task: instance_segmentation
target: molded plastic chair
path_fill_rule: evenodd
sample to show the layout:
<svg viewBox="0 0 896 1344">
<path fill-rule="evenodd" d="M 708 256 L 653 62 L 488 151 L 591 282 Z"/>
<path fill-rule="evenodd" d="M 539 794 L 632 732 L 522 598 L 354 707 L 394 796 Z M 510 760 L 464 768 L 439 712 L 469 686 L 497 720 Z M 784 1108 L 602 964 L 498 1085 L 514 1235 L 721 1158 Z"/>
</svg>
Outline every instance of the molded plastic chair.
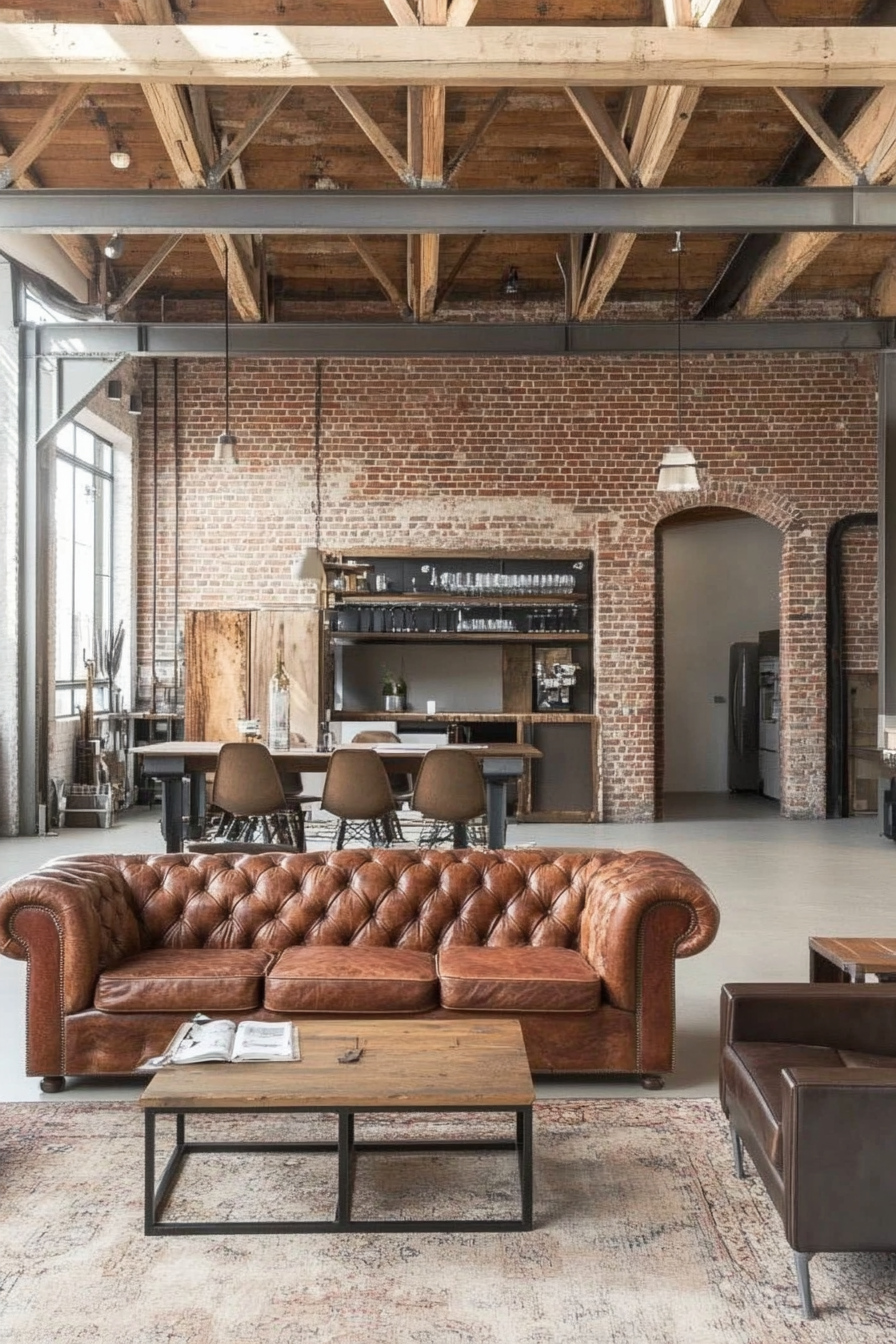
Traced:
<svg viewBox="0 0 896 1344">
<path fill-rule="evenodd" d="M 228 743 L 221 746 L 212 789 L 212 803 L 222 813 L 209 840 L 285 843 L 300 850 L 304 849 L 304 826 L 301 808 L 289 807 L 276 766 L 267 748 L 261 743 Z"/>
<path fill-rule="evenodd" d="M 486 810 L 485 786 L 477 758 L 471 753 L 455 748 L 434 748 L 425 754 L 417 777 L 413 800 L 413 808 L 426 818 L 420 840 L 420 846 L 432 845 L 450 837 L 454 848 L 466 848 L 472 843 L 485 843 L 484 826 L 472 826 L 475 819 L 482 817 Z"/>
<path fill-rule="evenodd" d="M 393 838 L 399 841 L 403 840 L 398 811 L 406 803 L 411 806 L 414 790 L 414 780 L 410 774 L 390 776 L 390 785 L 393 794 L 394 808 L 389 820 L 394 832 Z M 374 743 L 381 742 L 400 743 L 401 739 L 396 733 L 385 730 L 363 730 L 352 737 L 354 743 Z"/>
<path fill-rule="evenodd" d="M 373 846 L 388 846 L 392 837 L 390 817 L 395 808 L 390 781 L 383 763 L 374 751 L 356 750 L 346 747 L 335 750 L 329 760 L 322 796 L 321 808 L 338 818 L 334 836 L 334 849 L 343 848 L 346 838 L 361 839 Z"/>
</svg>

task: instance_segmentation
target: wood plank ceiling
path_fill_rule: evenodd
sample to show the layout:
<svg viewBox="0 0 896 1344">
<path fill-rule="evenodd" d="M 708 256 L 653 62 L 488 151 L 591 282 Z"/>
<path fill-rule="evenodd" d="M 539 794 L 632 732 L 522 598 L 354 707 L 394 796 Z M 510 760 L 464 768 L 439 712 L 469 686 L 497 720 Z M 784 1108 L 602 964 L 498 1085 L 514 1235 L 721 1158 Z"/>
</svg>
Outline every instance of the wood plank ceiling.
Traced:
<svg viewBox="0 0 896 1344">
<path fill-rule="evenodd" d="M 145 77 L 123 83 L 110 74 L 109 83 L 23 77 L 0 84 L 0 190 L 170 188 L 367 190 L 574 189 L 883 184 L 896 174 L 896 88 L 743 87 L 687 85 L 522 84 L 487 87 L 299 84 L 289 87 L 225 81 L 186 85 Z M 108 239 L 59 235 L 56 242 L 90 282 L 92 298 L 112 318 L 213 317 L 222 302 L 225 256 L 234 313 L 245 321 L 375 318 L 386 320 L 586 320 L 667 315 L 677 299 L 673 238 L 660 235 L 267 236 L 252 235 L 127 236 L 121 259 L 108 261 L 101 250 Z M 890 27 L 896 20 L 895 0 L 631 0 L 284 0 L 36 0 L 22 8 L 0 9 L 0 24 L 293 25 L 483 28 L 543 28 L 755 27 L 773 44 L 775 27 Z M 685 236 L 682 274 L 684 311 L 708 318 L 819 315 L 896 316 L 896 235 L 854 233 L 750 237 L 695 233 Z M 118 171 L 109 160 L 112 150 L 128 151 L 129 167 Z"/>
</svg>

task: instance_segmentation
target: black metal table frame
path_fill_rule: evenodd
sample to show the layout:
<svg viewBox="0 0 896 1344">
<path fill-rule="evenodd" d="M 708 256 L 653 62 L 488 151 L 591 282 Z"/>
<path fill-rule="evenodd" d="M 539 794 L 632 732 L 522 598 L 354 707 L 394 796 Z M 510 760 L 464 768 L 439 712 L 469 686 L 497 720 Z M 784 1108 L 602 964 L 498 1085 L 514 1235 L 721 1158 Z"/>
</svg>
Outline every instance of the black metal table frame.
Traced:
<svg viewBox="0 0 896 1344">
<path fill-rule="evenodd" d="M 201 832 L 201 821 L 205 814 L 206 796 L 205 770 L 188 770 L 185 757 L 167 757 L 145 760 L 143 768 L 145 776 L 159 780 L 162 786 L 162 827 L 168 853 L 175 853 L 182 850 L 185 838 L 198 838 Z M 480 758 L 486 790 L 488 848 L 502 848 L 506 841 L 507 783 L 522 776 L 524 768 L 523 757 L 484 757 Z M 185 795 L 184 782 L 189 779 L 188 815 L 185 820 Z"/>
<path fill-rule="evenodd" d="M 527 1231 L 533 1228 L 533 1151 L 532 1106 L 430 1106 L 398 1107 L 393 1104 L 387 1107 L 290 1106 L 257 1108 L 249 1107 L 147 1107 L 145 1111 L 145 1158 L 144 1233 L 148 1235 L 267 1234 L 340 1232 L 491 1231 Z M 161 1216 L 184 1162 L 190 1154 L 206 1152 L 278 1152 L 337 1152 L 337 1201 L 333 1220 L 189 1222 L 161 1221 Z M 351 1212 L 357 1154 L 372 1152 L 438 1152 L 455 1151 L 516 1151 L 519 1166 L 521 1215 L 519 1219 L 352 1219 Z M 516 1115 L 516 1138 L 496 1139 L 397 1141 L 355 1141 L 355 1115 L 393 1113 L 409 1114 L 482 1113 Z M 337 1141 L 287 1142 L 186 1141 L 185 1118 L 186 1114 L 245 1114 L 295 1113 L 336 1114 L 338 1121 Z M 175 1146 L 157 1183 L 155 1173 L 156 1141 L 156 1116 L 175 1116 Z"/>
</svg>

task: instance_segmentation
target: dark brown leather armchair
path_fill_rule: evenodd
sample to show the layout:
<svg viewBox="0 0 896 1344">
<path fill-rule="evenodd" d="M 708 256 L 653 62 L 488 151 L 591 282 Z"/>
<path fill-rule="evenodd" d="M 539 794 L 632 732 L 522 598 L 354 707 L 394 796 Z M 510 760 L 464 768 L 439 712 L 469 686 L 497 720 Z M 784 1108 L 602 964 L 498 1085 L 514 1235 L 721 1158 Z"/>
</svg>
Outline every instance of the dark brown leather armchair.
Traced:
<svg viewBox="0 0 896 1344">
<path fill-rule="evenodd" d="M 736 1174 L 743 1177 L 743 1149 L 748 1153 L 783 1221 L 785 1236 L 793 1251 L 803 1315 L 814 1317 L 808 1263 L 816 1252 L 896 1251 L 896 984 L 725 984 L 721 997 L 720 1098 L 730 1122 Z"/>
</svg>

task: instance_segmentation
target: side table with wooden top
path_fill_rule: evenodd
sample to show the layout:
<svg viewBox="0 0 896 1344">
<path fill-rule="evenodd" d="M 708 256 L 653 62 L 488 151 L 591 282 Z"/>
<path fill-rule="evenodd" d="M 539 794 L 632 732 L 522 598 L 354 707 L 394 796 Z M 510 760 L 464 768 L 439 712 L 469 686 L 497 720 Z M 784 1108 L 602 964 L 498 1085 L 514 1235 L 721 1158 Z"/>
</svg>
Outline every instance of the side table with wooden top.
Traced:
<svg viewBox="0 0 896 1344">
<path fill-rule="evenodd" d="M 809 938 L 809 953 L 810 957 L 809 978 L 812 983 L 860 983 L 865 981 L 867 975 L 874 975 L 881 981 L 896 981 L 896 938 L 854 937 L 838 938 L 813 936 Z"/>
</svg>

